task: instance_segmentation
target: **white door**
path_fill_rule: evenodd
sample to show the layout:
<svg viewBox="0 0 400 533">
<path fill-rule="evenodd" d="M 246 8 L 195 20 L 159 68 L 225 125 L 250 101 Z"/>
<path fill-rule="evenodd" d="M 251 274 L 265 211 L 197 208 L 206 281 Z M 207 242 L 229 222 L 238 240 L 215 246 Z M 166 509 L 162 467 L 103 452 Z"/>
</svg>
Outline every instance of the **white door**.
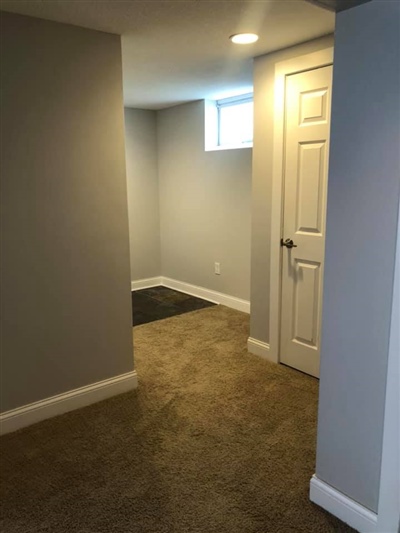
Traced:
<svg viewBox="0 0 400 533">
<path fill-rule="evenodd" d="M 319 377 L 320 341 L 326 208 L 332 77 L 332 65 L 286 77 L 285 98 L 284 204 L 283 213 L 281 326 L 280 355 L 281 362 L 311 375 Z"/>
</svg>

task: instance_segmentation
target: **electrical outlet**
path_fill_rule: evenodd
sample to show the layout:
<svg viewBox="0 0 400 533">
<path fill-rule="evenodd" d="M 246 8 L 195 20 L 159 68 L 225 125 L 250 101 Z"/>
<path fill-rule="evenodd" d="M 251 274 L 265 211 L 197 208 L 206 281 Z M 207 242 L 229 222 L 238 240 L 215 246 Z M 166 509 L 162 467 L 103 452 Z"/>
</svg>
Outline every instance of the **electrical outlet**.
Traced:
<svg viewBox="0 0 400 533">
<path fill-rule="evenodd" d="M 216 275 L 220 275 L 221 271 L 220 273 L 220 263 L 216 262 L 215 261 L 214 267 L 214 271 Z"/>
</svg>

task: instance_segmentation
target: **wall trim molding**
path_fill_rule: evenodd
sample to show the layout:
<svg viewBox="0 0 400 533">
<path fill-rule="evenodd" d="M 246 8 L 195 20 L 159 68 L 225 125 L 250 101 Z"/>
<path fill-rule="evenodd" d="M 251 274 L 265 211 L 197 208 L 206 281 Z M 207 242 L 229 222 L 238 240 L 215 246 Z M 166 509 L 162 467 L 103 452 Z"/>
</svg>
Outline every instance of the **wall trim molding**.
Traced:
<svg viewBox="0 0 400 533">
<path fill-rule="evenodd" d="M 157 286 L 162 285 L 162 278 L 163 277 L 160 276 L 156 277 L 148 278 L 132 281 L 131 282 L 131 290 L 133 291 Z"/>
<path fill-rule="evenodd" d="M 269 344 L 254 338 L 249 337 L 247 341 L 247 347 L 249 352 L 260 357 L 272 362 L 276 363 L 278 362 L 273 356 L 270 350 L 270 346 Z"/>
<path fill-rule="evenodd" d="M 162 277 L 162 285 L 206 300 L 215 303 L 224 305 L 233 309 L 250 314 L 250 302 L 239 298 L 201 287 L 169 278 L 167 277 Z"/>
<path fill-rule="evenodd" d="M 163 276 L 158 277 L 148 278 L 131 282 L 131 289 L 132 291 L 159 286 L 164 286 L 214 303 L 223 305 L 250 314 L 250 302 L 239 298 L 191 284 Z"/>
<path fill-rule="evenodd" d="M 12 432 L 38 422 L 100 401 L 136 388 L 138 385 L 138 380 L 136 370 L 82 387 L 11 410 L 0 414 L 0 435 Z"/>
<path fill-rule="evenodd" d="M 334 488 L 313 475 L 310 482 L 310 500 L 340 519 L 361 533 L 378 533 L 377 528 L 377 515 L 371 511 Z"/>
</svg>

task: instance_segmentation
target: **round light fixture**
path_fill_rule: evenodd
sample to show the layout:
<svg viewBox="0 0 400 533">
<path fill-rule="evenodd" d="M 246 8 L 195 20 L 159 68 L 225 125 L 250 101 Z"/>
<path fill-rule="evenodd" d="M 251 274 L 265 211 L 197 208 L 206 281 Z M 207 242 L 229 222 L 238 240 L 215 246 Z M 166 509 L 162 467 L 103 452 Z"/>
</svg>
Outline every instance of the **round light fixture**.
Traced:
<svg viewBox="0 0 400 533">
<path fill-rule="evenodd" d="M 232 42 L 236 44 L 250 44 L 256 42 L 259 38 L 259 36 L 255 34 L 251 33 L 241 33 L 239 34 L 235 34 L 229 37 Z"/>
</svg>

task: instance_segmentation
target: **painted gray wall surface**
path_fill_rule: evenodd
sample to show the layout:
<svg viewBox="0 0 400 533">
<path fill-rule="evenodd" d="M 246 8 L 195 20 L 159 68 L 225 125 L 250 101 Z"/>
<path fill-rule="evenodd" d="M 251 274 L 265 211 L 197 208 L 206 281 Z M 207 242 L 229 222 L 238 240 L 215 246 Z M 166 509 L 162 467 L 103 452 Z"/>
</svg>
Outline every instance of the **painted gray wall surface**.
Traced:
<svg viewBox="0 0 400 533">
<path fill-rule="evenodd" d="M 162 272 L 164 276 L 248 300 L 250 282 L 251 148 L 244 149 L 204 152 L 204 101 L 199 101 L 163 110 L 158 113 L 158 142 Z M 221 263 L 221 276 L 214 275 L 214 262 Z"/>
<path fill-rule="evenodd" d="M 157 148 L 157 115 L 155 111 L 125 108 L 126 155 L 127 171 L 129 224 L 131 264 L 131 277 L 132 281 L 161 275 L 159 203 Z"/>
<path fill-rule="evenodd" d="M 373 511 L 377 512 L 382 448 L 382 439 L 386 380 L 400 188 L 400 169 L 399 156 L 400 136 L 399 73 L 400 59 L 399 34 L 400 6 L 399 2 L 375 1 L 339 14 L 336 21 L 332 122 L 328 202 L 321 367 L 317 457 L 316 473 L 319 478 Z"/>
<path fill-rule="evenodd" d="M 251 316 L 250 337 L 269 343 L 269 320 L 270 312 L 269 308 L 270 290 L 271 208 L 273 164 L 274 98 L 275 68 L 277 63 L 321 50 L 333 46 L 333 36 L 327 36 L 301 45 L 256 58 L 254 64 L 254 132 L 252 202 L 252 234 L 251 257 Z"/>
<path fill-rule="evenodd" d="M 124 144 L 121 56 L 119 36 L 2 12 L 1 62 L 2 76 L 1 90 L 2 286 L 2 411 L 8 410 L 130 371 L 133 366 L 130 291 L 128 223 Z"/>
<path fill-rule="evenodd" d="M 399 328 L 400 320 L 400 211 L 399 213 L 397 231 L 397 239 L 392 307 L 387 374 L 383 445 L 378 514 L 378 531 L 398 533 L 398 529 L 400 522 L 400 332 Z"/>
</svg>

